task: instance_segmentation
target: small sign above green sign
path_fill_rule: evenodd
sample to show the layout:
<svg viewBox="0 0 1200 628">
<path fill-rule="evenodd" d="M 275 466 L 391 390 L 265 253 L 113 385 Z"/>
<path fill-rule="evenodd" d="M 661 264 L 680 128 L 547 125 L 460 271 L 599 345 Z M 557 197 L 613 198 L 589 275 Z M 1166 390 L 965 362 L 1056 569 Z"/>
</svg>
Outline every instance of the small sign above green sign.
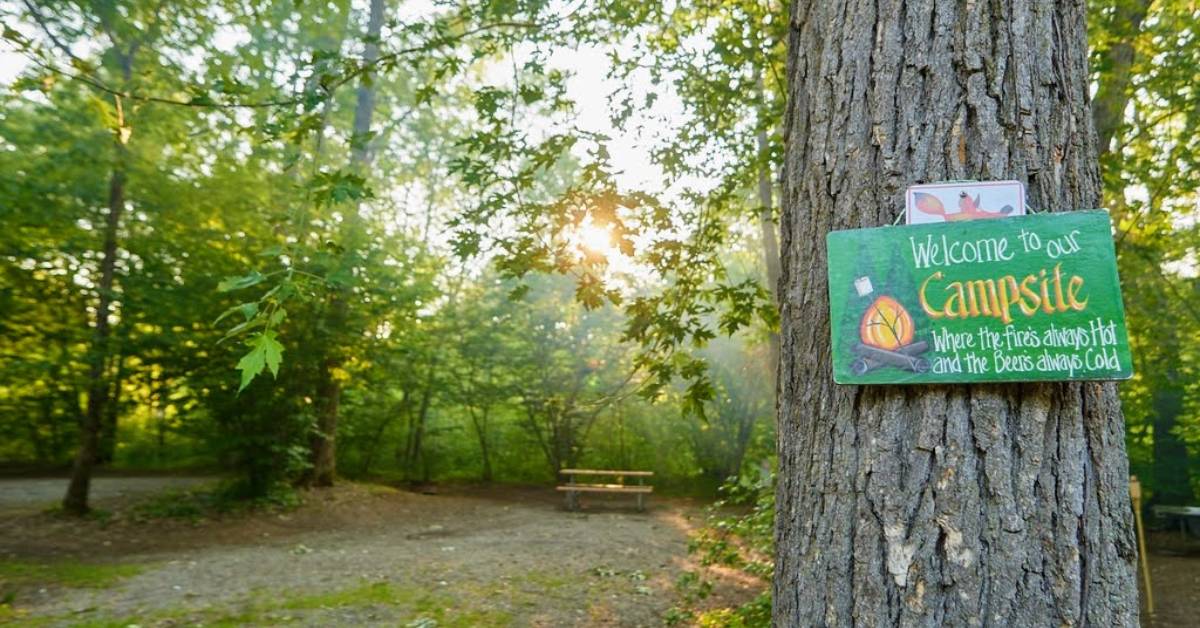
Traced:
<svg viewBox="0 0 1200 628">
<path fill-rule="evenodd" d="M 1081 211 L 988 220 L 841 231 L 827 234 L 834 380 L 841 384 L 896 384 L 1128 379 L 1133 372 L 1109 218 L 1104 211 Z"/>
</svg>

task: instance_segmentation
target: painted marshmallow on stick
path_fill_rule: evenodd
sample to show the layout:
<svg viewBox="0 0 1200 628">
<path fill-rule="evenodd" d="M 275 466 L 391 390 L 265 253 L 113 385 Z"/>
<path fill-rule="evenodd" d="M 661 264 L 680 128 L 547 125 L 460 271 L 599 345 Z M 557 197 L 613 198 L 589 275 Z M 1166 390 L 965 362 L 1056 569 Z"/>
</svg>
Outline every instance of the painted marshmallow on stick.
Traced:
<svg viewBox="0 0 1200 628">
<path fill-rule="evenodd" d="M 858 357 L 851 366 L 852 373 L 862 376 L 876 369 L 888 366 L 917 373 L 927 372 L 930 368 L 930 361 L 920 356 L 929 348 L 925 341 L 916 341 L 914 321 L 906 309 L 893 296 L 883 295 L 874 299 L 864 311 L 859 323 L 859 343 L 853 348 Z M 855 289 L 860 297 L 868 297 L 875 291 L 869 276 L 855 279 Z"/>
</svg>

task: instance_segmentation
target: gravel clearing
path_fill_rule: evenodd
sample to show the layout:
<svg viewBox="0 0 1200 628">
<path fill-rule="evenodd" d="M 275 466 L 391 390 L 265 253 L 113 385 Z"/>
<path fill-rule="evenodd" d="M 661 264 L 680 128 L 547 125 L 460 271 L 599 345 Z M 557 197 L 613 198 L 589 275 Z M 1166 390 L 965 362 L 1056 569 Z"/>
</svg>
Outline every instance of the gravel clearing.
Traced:
<svg viewBox="0 0 1200 628">
<path fill-rule="evenodd" d="M 622 501 L 590 501 L 591 510 L 578 514 L 561 510 L 557 495 L 544 489 L 462 489 L 450 495 L 426 495 L 348 484 L 335 489 L 307 493 L 306 504 L 296 511 L 196 523 L 111 521 L 104 525 L 49 518 L 45 515 L 0 518 L 0 554 L 25 562 L 36 556 L 145 564 L 145 570 L 106 589 L 43 588 L 22 593 L 14 606 L 22 616 L 61 625 L 100 621 L 155 626 L 230 623 L 248 625 L 409 625 L 422 627 L 464 625 L 566 626 L 659 626 L 675 601 L 673 584 L 687 565 L 687 532 L 699 516 L 696 505 L 679 500 L 652 500 L 649 512 L 639 514 Z"/>
</svg>

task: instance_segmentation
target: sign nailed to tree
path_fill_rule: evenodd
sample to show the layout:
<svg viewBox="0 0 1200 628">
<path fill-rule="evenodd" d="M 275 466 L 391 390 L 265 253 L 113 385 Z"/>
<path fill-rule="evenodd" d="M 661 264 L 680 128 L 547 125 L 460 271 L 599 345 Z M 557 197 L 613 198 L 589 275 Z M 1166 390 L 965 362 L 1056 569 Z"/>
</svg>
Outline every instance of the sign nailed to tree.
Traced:
<svg viewBox="0 0 1200 628">
<path fill-rule="evenodd" d="M 827 237 L 834 380 L 841 384 L 914 384 L 919 383 L 1126 379 L 1133 373 L 1109 219 L 1104 211 L 1085 211 L 977 221 L 831 232 Z"/>
</svg>

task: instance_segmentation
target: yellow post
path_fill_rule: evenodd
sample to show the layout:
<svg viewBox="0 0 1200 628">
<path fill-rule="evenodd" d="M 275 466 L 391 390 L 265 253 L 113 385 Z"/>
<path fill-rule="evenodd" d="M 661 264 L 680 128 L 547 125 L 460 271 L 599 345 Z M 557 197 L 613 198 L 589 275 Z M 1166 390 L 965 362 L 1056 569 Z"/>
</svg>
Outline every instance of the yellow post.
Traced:
<svg viewBox="0 0 1200 628">
<path fill-rule="evenodd" d="M 1131 476 L 1129 484 L 1130 495 L 1132 499 L 1139 547 L 1140 566 L 1143 576 L 1146 593 L 1147 611 L 1150 615 L 1154 615 L 1154 606 L 1147 552 L 1146 549 L 1144 528 L 1142 516 L 1141 499 L 1142 494 L 1140 482 L 1136 476 Z"/>
</svg>

